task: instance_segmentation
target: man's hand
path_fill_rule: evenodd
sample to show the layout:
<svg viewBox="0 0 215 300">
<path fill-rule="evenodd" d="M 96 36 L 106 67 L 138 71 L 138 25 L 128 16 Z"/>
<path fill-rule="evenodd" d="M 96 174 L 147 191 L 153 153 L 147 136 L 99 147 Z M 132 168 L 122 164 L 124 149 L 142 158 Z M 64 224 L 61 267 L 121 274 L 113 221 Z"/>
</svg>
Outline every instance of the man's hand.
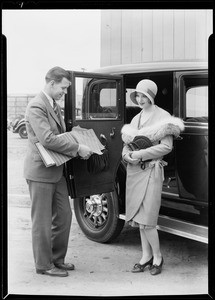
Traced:
<svg viewBox="0 0 215 300">
<path fill-rule="evenodd" d="M 88 159 L 91 155 L 93 153 L 88 146 L 86 146 L 82 144 L 79 145 L 79 150 L 78 152 L 79 156 L 83 159 Z"/>
</svg>

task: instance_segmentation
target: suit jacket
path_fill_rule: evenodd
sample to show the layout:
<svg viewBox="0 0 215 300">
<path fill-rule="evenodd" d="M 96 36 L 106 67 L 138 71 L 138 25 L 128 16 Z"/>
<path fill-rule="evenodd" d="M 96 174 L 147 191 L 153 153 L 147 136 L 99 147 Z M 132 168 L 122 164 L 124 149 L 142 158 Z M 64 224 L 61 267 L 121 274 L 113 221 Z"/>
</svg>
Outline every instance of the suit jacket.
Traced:
<svg viewBox="0 0 215 300">
<path fill-rule="evenodd" d="M 58 104 L 58 108 L 60 117 L 60 120 L 56 115 L 49 101 L 43 92 L 40 92 L 37 96 L 30 101 L 27 107 L 25 116 L 27 133 L 28 133 L 28 146 L 26 156 L 24 162 L 24 178 L 34 181 L 55 183 L 55 182 L 59 181 L 62 176 L 63 172 L 63 165 L 59 166 L 45 167 L 45 166 L 41 158 L 35 145 L 35 143 L 39 141 L 43 146 L 54 151 L 74 157 L 77 155 L 78 148 L 78 144 L 67 140 L 63 137 L 57 136 L 61 133 L 65 132 L 66 130 L 65 124 L 60 112 L 60 108 Z"/>
</svg>

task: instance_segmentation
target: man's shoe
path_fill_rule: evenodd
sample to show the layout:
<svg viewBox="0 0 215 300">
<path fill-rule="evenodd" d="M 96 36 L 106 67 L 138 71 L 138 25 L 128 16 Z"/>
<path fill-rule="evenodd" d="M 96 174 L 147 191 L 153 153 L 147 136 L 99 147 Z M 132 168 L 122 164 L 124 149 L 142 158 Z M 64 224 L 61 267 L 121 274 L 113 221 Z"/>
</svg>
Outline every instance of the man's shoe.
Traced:
<svg viewBox="0 0 215 300">
<path fill-rule="evenodd" d="M 56 267 L 51 268 L 53 269 L 48 270 L 44 270 L 36 269 L 36 273 L 39 274 L 47 275 L 52 276 L 64 277 L 68 276 L 68 272 L 65 270 L 60 269 Z"/>
<path fill-rule="evenodd" d="M 151 275 L 155 275 L 160 274 L 162 270 L 162 266 L 164 262 L 163 256 L 160 264 L 161 265 L 155 265 L 157 264 L 153 265 L 152 266 L 150 270 Z"/>
<path fill-rule="evenodd" d="M 75 268 L 74 264 L 68 263 L 55 263 L 55 266 L 60 269 L 63 270 L 69 271 L 68 270 L 70 271 L 75 269 Z"/>
</svg>

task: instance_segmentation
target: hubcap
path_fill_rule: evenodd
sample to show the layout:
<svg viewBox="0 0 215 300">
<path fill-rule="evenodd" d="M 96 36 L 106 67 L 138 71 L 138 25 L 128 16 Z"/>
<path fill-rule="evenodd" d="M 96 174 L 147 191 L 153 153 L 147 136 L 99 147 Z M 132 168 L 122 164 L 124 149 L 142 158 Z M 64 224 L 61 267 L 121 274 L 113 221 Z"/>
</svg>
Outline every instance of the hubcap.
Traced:
<svg viewBox="0 0 215 300">
<path fill-rule="evenodd" d="M 107 195 L 106 194 L 102 194 L 100 195 L 93 195 L 88 198 L 85 198 L 85 216 L 88 220 L 94 227 L 101 227 L 106 222 L 108 215 L 107 199 Z"/>
</svg>

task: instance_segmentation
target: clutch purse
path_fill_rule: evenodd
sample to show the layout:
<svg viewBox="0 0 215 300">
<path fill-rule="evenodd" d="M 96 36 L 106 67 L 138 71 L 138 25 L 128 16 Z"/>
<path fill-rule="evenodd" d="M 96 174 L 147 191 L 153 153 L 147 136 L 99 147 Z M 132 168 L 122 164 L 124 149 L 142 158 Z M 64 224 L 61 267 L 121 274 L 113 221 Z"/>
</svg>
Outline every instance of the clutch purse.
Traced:
<svg viewBox="0 0 215 300">
<path fill-rule="evenodd" d="M 135 136 L 133 140 L 128 145 L 129 149 L 133 151 L 138 150 L 145 149 L 154 145 L 152 144 L 151 140 L 148 137 L 141 135 L 139 136 Z M 141 159 L 140 163 L 141 169 L 144 170 L 145 168 L 145 163 L 151 161 L 151 159 L 150 159 L 143 161 Z"/>
<path fill-rule="evenodd" d="M 145 149 L 154 145 L 152 144 L 151 140 L 148 137 L 141 135 L 137 136 L 135 136 L 133 140 L 128 145 L 129 148 L 133 151 L 138 150 Z"/>
</svg>

